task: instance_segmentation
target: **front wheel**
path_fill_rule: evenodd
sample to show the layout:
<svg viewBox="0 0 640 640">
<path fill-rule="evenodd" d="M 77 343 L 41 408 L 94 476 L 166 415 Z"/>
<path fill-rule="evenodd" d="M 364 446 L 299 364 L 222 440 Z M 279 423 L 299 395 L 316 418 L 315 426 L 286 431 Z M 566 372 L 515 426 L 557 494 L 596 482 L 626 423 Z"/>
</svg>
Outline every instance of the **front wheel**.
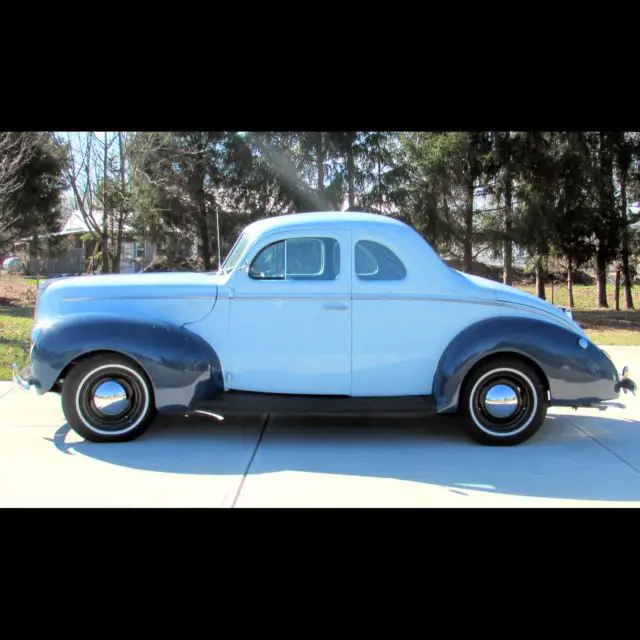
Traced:
<svg viewBox="0 0 640 640">
<path fill-rule="evenodd" d="M 513 358 L 500 358 L 482 365 L 472 373 L 465 382 L 460 399 L 460 407 L 465 429 L 471 437 L 482 444 L 493 445 L 513 445 L 521 443 L 529 439 L 539 430 L 545 419 L 548 407 L 546 389 L 542 380 L 535 370 L 525 363 Z"/>
<path fill-rule="evenodd" d="M 114 354 L 101 354 L 81 361 L 74 366 L 66 377 L 61 391 L 63 412 L 69 424 L 75 432 L 87 440 L 95 442 L 121 442 L 135 439 L 145 432 L 155 416 L 155 407 L 151 385 L 145 373 L 134 363 L 128 359 Z"/>
</svg>

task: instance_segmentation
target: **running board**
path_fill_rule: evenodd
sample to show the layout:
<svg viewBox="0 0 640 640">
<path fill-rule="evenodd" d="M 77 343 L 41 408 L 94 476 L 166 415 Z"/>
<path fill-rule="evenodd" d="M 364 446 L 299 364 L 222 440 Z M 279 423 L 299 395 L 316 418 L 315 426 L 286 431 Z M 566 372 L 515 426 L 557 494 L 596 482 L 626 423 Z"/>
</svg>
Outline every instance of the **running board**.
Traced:
<svg viewBox="0 0 640 640">
<path fill-rule="evenodd" d="M 312 396 L 228 391 L 220 394 L 216 399 L 198 401 L 194 406 L 194 410 L 208 411 L 213 413 L 234 412 L 269 413 L 362 414 L 370 413 L 413 414 L 436 414 L 436 403 L 433 396 L 354 397 L 344 396 Z"/>
</svg>

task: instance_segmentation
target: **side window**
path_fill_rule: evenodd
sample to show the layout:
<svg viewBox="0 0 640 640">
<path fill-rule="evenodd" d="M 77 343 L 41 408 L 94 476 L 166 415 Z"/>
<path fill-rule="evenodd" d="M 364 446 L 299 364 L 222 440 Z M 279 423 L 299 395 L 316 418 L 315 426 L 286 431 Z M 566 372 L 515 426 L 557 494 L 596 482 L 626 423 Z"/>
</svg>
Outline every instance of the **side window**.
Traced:
<svg viewBox="0 0 640 640">
<path fill-rule="evenodd" d="M 362 280 L 400 280 L 406 277 L 406 268 L 400 259 L 388 248 L 376 242 L 367 240 L 361 240 L 356 243 L 354 251 L 355 267 L 355 273 L 358 278 Z"/>
<path fill-rule="evenodd" d="M 297 280 L 301 279 L 320 280 L 333 280 L 338 277 L 340 270 L 340 248 L 337 240 L 330 238 L 293 238 L 272 243 L 261 250 L 251 263 L 249 274 L 251 278 L 265 280 Z"/>
</svg>

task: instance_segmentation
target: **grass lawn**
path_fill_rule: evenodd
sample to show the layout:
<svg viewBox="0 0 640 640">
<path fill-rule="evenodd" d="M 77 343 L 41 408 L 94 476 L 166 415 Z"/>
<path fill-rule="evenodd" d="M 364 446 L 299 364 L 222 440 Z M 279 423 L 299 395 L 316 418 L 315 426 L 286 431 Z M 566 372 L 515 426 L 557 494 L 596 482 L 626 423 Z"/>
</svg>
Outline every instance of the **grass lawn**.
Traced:
<svg viewBox="0 0 640 640">
<path fill-rule="evenodd" d="M 24 362 L 29 348 L 30 336 L 33 320 L 35 293 L 35 285 L 27 282 L 22 278 L 3 274 L 0 280 L 0 380 L 11 380 L 11 366 L 14 362 L 21 366 Z"/>
<path fill-rule="evenodd" d="M 21 366 L 25 359 L 29 345 L 32 322 L 33 309 L 13 306 L 0 306 L 0 380 L 11 380 L 11 364 L 14 362 Z"/>
<path fill-rule="evenodd" d="M 36 280 L 5 276 L 0 279 L 0 380 L 11 380 L 11 363 L 22 364 L 28 349 L 32 324 Z M 613 311 L 613 287 L 608 287 L 610 309 L 598 309 L 597 304 L 597 291 L 595 286 L 575 285 L 574 290 L 575 307 L 573 313 L 574 317 L 583 327 L 588 335 L 596 344 L 609 345 L 640 346 L 640 311 Z M 568 306 L 566 287 L 554 287 L 553 304 Z M 636 285 L 633 289 L 634 302 L 640 308 L 640 286 Z M 534 288 L 530 286 L 517 287 L 534 294 Z M 552 302 L 551 288 L 547 286 L 547 301 Z"/>
<path fill-rule="evenodd" d="M 607 313 L 614 308 L 614 288 L 611 284 L 607 286 L 607 294 L 609 309 L 599 309 L 597 303 L 597 289 L 596 285 L 574 285 L 574 309 L 581 311 L 597 311 Z M 555 285 L 552 291 L 551 285 L 547 285 L 546 292 L 547 301 L 554 304 L 568 307 L 568 290 L 565 284 L 560 286 Z M 636 307 L 640 307 L 640 285 L 634 285 L 632 288 L 632 296 Z M 516 285 L 516 287 L 531 294 L 535 295 L 535 286 L 531 285 L 525 286 Z M 624 292 L 621 287 L 620 303 L 622 308 L 624 308 Z"/>
<path fill-rule="evenodd" d="M 626 310 L 614 311 L 614 286 L 607 285 L 607 293 L 609 308 L 601 309 L 597 307 L 597 286 L 577 285 L 574 288 L 574 302 L 573 315 L 575 320 L 580 323 L 591 340 L 601 345 L 640 346 L 640 310 Z M 552 301 L 552 293 L 550 285 L 546 289 L 547 301 L 562 306 L 568 306 L 568 292 L 565 284 L 561 287 L 554 287 Z M 633 285 L 632 294 L 635 306 L 640 307 L 640 285 Z M 535 286 L 523 286 L 519 288 L 535 295 Z M 620 304 L 624 310 L 624 291 L 621 289 Z"/>
</svg>

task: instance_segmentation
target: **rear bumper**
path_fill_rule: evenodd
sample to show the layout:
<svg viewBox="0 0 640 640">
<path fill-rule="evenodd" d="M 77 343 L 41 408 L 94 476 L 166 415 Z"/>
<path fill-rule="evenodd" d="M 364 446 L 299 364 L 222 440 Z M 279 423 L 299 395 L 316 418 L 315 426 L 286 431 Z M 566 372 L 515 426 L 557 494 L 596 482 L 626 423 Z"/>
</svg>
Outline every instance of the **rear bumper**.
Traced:
<svg viewBox="0 0 640 640">
<path fill-rule="evenodd" d="M 628 368 L 626 365 L 622 370 L 619 381 L 616 385 L 616 390 L 618 393 L 622 390 L 625 394 L 631 392 L 635 397 L 637 390 L 637 386 L 635 382 L 628 377 Z"/>
<path fill-rule="evenodd" d="M 615 391 L 618 395 L 622 392 L 625 394 L 630 393 L 635 396 L 637 391 L 637 385 L 632 379 L 628 377 L 628 367 L 625 366 L 622 371 L 617 382 L 615 383 L 614 387 Z M 583 408 L 594 408 L 603 411 L 609 408 L 620 408 L 625 409 L 626 405 L 622 403 L 611 400 L 601 401 L 594 401 L 596 400 L 572 405 L 574 409 Z"/>
</svg>

